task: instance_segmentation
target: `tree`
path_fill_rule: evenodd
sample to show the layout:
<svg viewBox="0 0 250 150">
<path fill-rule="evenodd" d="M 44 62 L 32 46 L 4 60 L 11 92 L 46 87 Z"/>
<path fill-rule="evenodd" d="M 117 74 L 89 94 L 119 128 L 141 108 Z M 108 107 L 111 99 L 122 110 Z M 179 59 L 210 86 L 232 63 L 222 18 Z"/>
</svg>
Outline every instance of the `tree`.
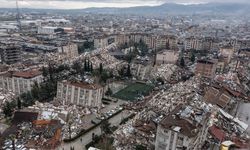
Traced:
<svg viewBox="0 0 250 150">
<path fill-rule="evenodd" d="M 131 71 L 130 64 L 128 64 L 126 74 L 127 77 L 131 77 L 132 76 Z"/>
<path fill-rule="evenodd" d="M 32 85 L 31 94 L 34 99 L 40 100 L 41 97 L 40 96 L 41 91 L 39 86 L 37 82 L 35 80 L 33 87 Z"/>
<path fill-rule="evenodd" d="M 102 82 L 106 83 L 106 82 L 109 77 L 108 72 L 107 71 L 103 71 L 101 74 L 101 77 L 100 78 Z"/>
<path fill-rule="evenodd" d="M 86 58 L 84 61 L 84 71 L 88 71 L 87 68 L 88 70 L 87 62 Z"/>
<path fill-rule="evenodd" d="M 109 120 L 103 120 L 100 126 L 101 130 L 102 133 L 106 134 L 110 134 L 111 133 L 110 124 L 108 121 Z"/>
<path fill-rule="evenodd" d="M 49 76 L 48 69 L 44 67 L 43 67 L 42 68 L 42 73 L 43 77 L 47 78 L 48 74 Z"/>
<path fill-rule="evenodd" d="M 107 92 L 105 94 L 109 96 L 113 94 L 113 93 L 111 89 L 112 88 L 108 88 Z"/>
<path fill-rule="evenodd" d="M 19 110 L 21 109 L 22 105 L 20 98 L 18 96 L 17 101 L 17 106 Z"/>
<path fill-rule="evenodd" d="M 28 93 L 24 93 L 20 95 L 20 97 L 23 102 L 23 106 L 25 106 L 25 107 L 33 105 L 35 102 L 34 98 L 32 97 L 31 92 L 26 92 Z"/>
<path fill-rule="evenodd" d="M 146 150 L 147 148 L 145 146 L 137 144 L 135 150 Z"/>
<path fill-rule="evenodd" d="M 141 55 L 144 56 L 148 53 L 148 49 L 149 50 L 147 45 L 146 44 L 141 38 L 138 44 L 139 50 L 141 51 Z"/>
<path fill-rule="evenodd" d="M 90 68 L 90 72 L 93 72 L 93 65 L 91 61 Z"/>
<path fill-rule="evenodd" d="M 185 66 L 185 62 L 183 56 L 180 61 L 180 66 L 183 67 Z"/>
<path fill-rule="evenodd" d="M 103 70 L 103 66 L 101 62 L 99 65 L 99 73 L 102 74 Z"/>
<path fill-rule="evenodd" d="M 72 67 L 75 71 L 76 74 L 80 74 L 81 72 L 81 67 L 80 63 L 76 61 L 77 62 L 74 62 Z"/>
<path fill-rule="evenodd" d="M 88 58 L 87 65 L 87 71 L 90 71 L 90 60 Z"/>
<path fill-rule="evenodd" d="M 54 76 L 56 69 L 54 65 L 50 63 L 49 62 L 48 71 L 49 79 L 47 79 L 51 82 L 54 82 L 54 77 L 56 76 Z"/>
<path fill-rule="evenodd" d="M 123 66 L 119 71 L 118 69 L 118 73 L 120 76 L 121 77 L 125 76 L 124 75 L 125 70 Z"/>
<path fill-rule="evenodd" d="M 195 60 L 195 55 L 193 51 L 192 50 L 190 59 L 194 64 Z"/>
<path fill-rule="evenodd" d="M 163 85 L 165 81 L 164 80 L 162 77 L 158 77 L 157 80 L 157 82 L 159 82 Z"/>
<path fill-rule="evenodd" d="M 11 117 L 13 112 L 14 112 L 14 109 L 16 106 L 14 102 L 15 101 L 9 102 L 7 101 L 3 108 L 3 112 L 5 116 L 5 118 L 10 117 Z"/>
</svg>

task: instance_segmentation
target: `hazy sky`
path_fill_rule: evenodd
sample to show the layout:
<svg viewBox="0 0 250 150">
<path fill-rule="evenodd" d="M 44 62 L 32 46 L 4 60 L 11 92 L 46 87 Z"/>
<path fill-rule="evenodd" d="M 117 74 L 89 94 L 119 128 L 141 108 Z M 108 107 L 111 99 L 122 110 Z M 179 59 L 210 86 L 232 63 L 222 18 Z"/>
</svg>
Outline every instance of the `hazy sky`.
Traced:
<svg viewBox="0 0 250 150">
<path fill-rule="evenodd" d="M 47 8 L 68 9 L 86 8 L 91 7 L 123 7 L 144 6 L 153 6 L 162 4 L 167 2 L 170 3 L 192 4 L 206 3 L 211 2 L 225 2 L 229 3 L 230 2 L 245 3 L 249 3 L 250 0 L 19 0 L 19 4 L 21 8 Z M 12 8 L 16 6 L 15 1 L 16 0 L 0 0 L 0 7 L 5 8 Z"/>
</svg>

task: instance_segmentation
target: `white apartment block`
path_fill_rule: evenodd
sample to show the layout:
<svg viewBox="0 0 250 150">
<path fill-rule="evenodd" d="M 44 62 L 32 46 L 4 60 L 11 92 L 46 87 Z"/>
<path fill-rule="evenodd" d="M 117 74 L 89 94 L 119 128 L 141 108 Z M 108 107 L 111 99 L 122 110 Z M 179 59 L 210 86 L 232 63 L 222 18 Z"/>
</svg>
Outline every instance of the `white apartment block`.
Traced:
<svg viewBox="0 0 250 150">
<path fill-rule="evenodd" d="M 38 27 L 38 34 L 54 34 L 56 29 L 58 28 L 56 27 Z"/>
<path fill-rule="evenodd" d="M 42 76 L 42 72 L 41 72 L 37 70 L 31 70 L 27 71 L 24 71 L 8 72 L 0 75 L 0 87 L 3 91 L 8 92 L 12 92 L 18 95 L 30 91 L 35 82 L 40 83 L 41 83 L 43 78 Z"/>
<path fill-rule="evenodd" d="M 188 37 L 190 38 L 186 38 L 184 43 L 185 49 L 186 50 L 192 50 L 190 49 L 199 50 L 210 50 L 217 49 L 217 47 L 216 43 L 213 38 L 209 38 L 205 37 L 204 38 L 194 37 Z"/>
<path fill-rule="evenodd" d="M 104 90 L 102 86 L 96 84 L 80 83 L 64 81 L 62 82 L 58 82 L 57 89 L 57 99 L 61 101 L 62 101 L 63 104 L 72 104 L 85 106 L 92 107 L 96 107 L 100 108 L 102 104 L 102 100 L 101 102 L 103 96 Z"/>
<path fill-rule="evenodd" d="M 68 58 L 73 58 L 78 56 L 79 55 L 78 51 L 78 47 L 77 44 L 69 44 L 58 48 L 58 52 L 64 54 L 66 54 L 64 55 Z"/>
<path fill-rule="evenodd" d="M 116 35 L 115 41 L 118 45 L 119 44 L 129 43 L 130 41 L 135 42 L 139 42 L 141 40 L 146 43 L 149 48 L 154 49 L 162 49 L 166 48 L 173 49 L 177 49 L 177 42 L 178 42 L 176 37 L 174 36 L 168 35 L 158 36 L 154 36 L 147 34 L 138 33 L 134 33 L 132 34 L 122 34 Z"/>
</svg>

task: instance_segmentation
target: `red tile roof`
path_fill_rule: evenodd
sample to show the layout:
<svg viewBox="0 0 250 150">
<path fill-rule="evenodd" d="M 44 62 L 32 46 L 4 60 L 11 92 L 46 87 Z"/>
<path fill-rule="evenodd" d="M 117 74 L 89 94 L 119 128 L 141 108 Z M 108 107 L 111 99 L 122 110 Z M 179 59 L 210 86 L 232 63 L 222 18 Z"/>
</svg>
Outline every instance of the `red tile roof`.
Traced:
<svg viewBox="0 0 250 150">
<path fill-rule="evenodd" d="M 28 71 L 21 71 L 13 72 L 13 74 L 12 75 L 16 77 L 27 78 L 33 78 L 42 74 L 43 73 L 37 70 L 30 70 Z"/>
<path fill-rule="evenodd" d="M 224 141 L 226 135 L 223 130 L 220 129 L 214 125 L 210 127 L 209 130 L 210 134 L 220 141 Z"/>
</svg>

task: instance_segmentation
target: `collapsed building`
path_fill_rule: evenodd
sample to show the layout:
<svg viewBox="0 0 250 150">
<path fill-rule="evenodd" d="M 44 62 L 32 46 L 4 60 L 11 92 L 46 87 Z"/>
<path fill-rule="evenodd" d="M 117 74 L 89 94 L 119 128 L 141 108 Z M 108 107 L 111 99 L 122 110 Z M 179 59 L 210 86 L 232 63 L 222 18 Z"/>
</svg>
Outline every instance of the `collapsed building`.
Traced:
<svg viewBox="0 0 250 150">
<path fill-rule="evenodd" d="M 61 134 L 62 126 L 59 120 L 37 120 L 38 118 L 38 113 L 36 112 L 27 112 L 22 111 L 18 112 L 15 112 L 12 124 L 9 128 L 4 131 L 3 136 L 5 140 L 4 144 L 3 149 L 8 149 L 13 148 L 13 141 L 11 141 L 11 135 L 14 135 L 15 139 L 14 146 L 18 149 L 47 149 L 52 150 L 57 148 L 61 143 Z"/>
<path fill-rule="evenodd" d="M 157 132 L 155 145 L 155 149 L 160 150 L 183 149 L 192 150 L 201 149 L 203 143 L 206 139 L 206 138 L 208 131 L 208 118 L 210 111 L 210 110 L 209 106 L 204 103 L 202 104 L 204 105 L 185 106 L 179 105 L 160 122 L 157 128 Z"/>
<path fill-rule="evenodd" d="M 144 99 L 148 99 L 143 108 L 135 116 L 132 120 L 118 128 L 118 130 L 114 133 L 115 141 L 114 145 L 119 149 L 129 149 L 133 148 L 133 145 L 139 144 L 148 147 L 154 147 L 157 133 L 157 127 L 162 119 L 174 110 L 177 106 L 181 105 L 202 106 L 206 105 L 201 100 L 201 96 L 196 92 L 199 88 L 199 83 L 196 78 L 192 78 L 192 79 L 185 82 L 181 82 L 174 85 L 169 89 L 155 92 L 151 95 Z M 140 103 L 138 107 L 139 107 L 143 104 Z M 136 107 L 138 106 L 133 106 Z"/>
</svg>

